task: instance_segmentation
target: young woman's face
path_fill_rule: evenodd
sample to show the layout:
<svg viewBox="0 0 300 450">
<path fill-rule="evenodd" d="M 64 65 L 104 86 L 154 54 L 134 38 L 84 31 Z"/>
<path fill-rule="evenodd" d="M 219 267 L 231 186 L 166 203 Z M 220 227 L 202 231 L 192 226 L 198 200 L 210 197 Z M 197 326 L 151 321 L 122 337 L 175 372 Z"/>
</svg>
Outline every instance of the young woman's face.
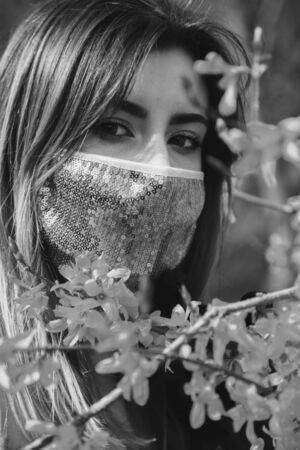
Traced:
<svg viewBox="0 0 300 450">
<path fill-rule="evenodd" d="M 118 110 L 109 112 L 88 135 L 82 151 L 87 153 L 140 162 L 159 167 L 164 166 L 180 168 L 191 170 L 201 170 L 201 149 L 206 130 L 208 99 L 206 89 L 203 82 L 193 71 L 193 60 L 186 52 L 180 49 L 172 49 L 161 51 L 153 51 L 140 70 L 132 90 L 127 99 L 123 103 Z"/>
</svg>

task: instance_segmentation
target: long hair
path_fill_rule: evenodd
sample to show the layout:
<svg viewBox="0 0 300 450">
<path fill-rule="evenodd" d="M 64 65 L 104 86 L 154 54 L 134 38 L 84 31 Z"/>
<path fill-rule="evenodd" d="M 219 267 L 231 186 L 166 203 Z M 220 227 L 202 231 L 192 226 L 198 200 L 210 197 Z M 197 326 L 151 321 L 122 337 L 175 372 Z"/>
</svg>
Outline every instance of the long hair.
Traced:
<svg viewBox="0 0 300 450">
<path fill-rule="evenodd" d="M 216 51 L 229 62 L 238 62 L 238 53 L 243 57 L 242 47 L 232 33 L 212 22 L 202 13 L 197 0 L 48 0 L 35 8 L 14 34 L 0 62 L 0 182 L 1 304 L 0 319 L 2 336 L 14 336 L 33 326 L 38 328 L 35 344 L 40 346 L 51 340 L 40 325 L 30 322 L 16 310 L 11 273 L 18 277 L 18 269 L 9 249 L 9 236 L 14 239 L 27 264 L 40 274 L 54 280 L 57 274 L 42 249 L 37 208 L 37 193 L 47 179 L 74 153 L 80 149 L 87 133 L 109 108 L 114 107 L 128 95 L 139 69 L 153 48 L 181 45 L 196 59 L 202 59 L 210 51 Z M 206 203 L 199 219 L 196 233 L 188 254 L 178 270 L 194 298 L 198 297 L 206 282 L 216 249 L 216 244 L 220 226 L 220 211 L 221 193 L 224 176 L 208 164 L 207 155 L 214 155 L 229 167 L 232 161 L 231 155 L 216 135 L 212 120 L 203 147 L 203 168 L 205 175 Z M 8 410 L 21 430 L 29 417 L 63 423 L 86 409 L 94 396 L 88 391 L 83 373 L 69 357 L 60 356 L 62 368 L 57 386 L 52 395 L 39 385 L 24 390 L 17 395 L 7 395 Z M 216 111 L 221 94 L 217 86 L 217 77 L 206 77 L 206 82 L 212 114 Z M 167 275 L 156 284 L 164 292 L 172 278 Z M 90 429 L 97 429 L 102 423 L 90 420 Z M 32 439 L 31 435 L 23 431 L 25 439 Z M 242 118 L 240 109 L 235 120 Z"/>
</svg>

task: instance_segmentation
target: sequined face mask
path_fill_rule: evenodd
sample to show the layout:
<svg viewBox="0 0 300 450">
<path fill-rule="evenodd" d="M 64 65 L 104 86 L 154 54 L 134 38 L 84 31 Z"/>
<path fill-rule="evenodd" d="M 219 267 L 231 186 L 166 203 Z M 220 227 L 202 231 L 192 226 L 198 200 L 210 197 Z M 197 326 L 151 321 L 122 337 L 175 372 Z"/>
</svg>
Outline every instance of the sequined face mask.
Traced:
<svg viewBox="0 0 300 450">
<path fill-rule="evenodd" d="M 38 201 L 43 243 L 46 251 L 54 265 L 61 271 L 73 261 L 75 256 L 87 251 L 94 251 L 100 255 L 103 251 L 107 261 L 111 267 L 127 266 L 135 274 L 156 274 L 166 269 L 171 269 L 177 266 L 186 254 L 196 227 L 196 223 L 204 204 L 204 185 L 202 172 L 165 167 L 157 167 L 129 161 L 82 153 L 78 153 L 72 157 L 50 178 L 39 192 Z"/>
</svg>

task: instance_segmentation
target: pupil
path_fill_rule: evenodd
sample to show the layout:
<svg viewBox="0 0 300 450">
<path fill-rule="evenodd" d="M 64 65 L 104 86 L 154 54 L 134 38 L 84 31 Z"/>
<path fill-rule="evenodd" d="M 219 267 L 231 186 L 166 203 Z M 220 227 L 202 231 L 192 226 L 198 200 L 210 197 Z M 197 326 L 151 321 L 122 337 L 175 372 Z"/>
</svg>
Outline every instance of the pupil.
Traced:
<svg viewBox="0 0 300 450">
<path fill-rule="evenodd" d="M 179 137 L 175 138 L 175 142 L 177 142 L 177 145 L 184 147 L 190 147 L 188 139 L 184 136 L 177 136 Z"/>
<path fill-rule="evenodd" d="M 103 124 L 103 130 L 106 132 L 108 132 L 112 134 L 117 134 L 117 131 L 118 125 L 113 123 L 106 123 L 108 124 Z"/>
</svg>

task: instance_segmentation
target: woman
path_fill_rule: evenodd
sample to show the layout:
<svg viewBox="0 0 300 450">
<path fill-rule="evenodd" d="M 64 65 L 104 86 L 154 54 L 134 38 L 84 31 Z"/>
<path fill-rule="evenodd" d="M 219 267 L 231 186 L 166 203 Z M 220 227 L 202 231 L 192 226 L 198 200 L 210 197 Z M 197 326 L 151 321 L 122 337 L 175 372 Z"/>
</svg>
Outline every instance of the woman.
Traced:
<svg viewBox="0 0 300 450">
<path fill-rule="evenodd" d="M 214 123 L 221 94 L 215 77 L 195 77 L 192 64 L 214 50 L 230 62 L 237 62 L 228 48 L 243 55 L 242 47 L 230 32 L 204 18 L 191 1 L 145 0 L 50 0 L 34 10 L 13 36 L 1 60 L 0 83 L 1 256 L 2 260 L 1 315 L 2 334 L 10 336 L 20 333 L 29 326 L 15 310 L 10 274 L 19 273 L 8 246 L 9 236 L 15 240 L 27 263 L 37 272 L 53 280 L 62 278 L 65 268 L 75 255 L 85 250 L 104 251 L 113 266 L 126 262 L 133 273 L 130 283 L 133 290 L 140 274 L 148 273 L 153 281 L 153 305 L 167 315 L 179 299 L 178 289 L 183 282 L 194 298 L 199 298 L 207 280 L 216 251 L 221 220 L 221 194 L 225 176 L 210 165 L 213 157 L 229 168 L 232 161 L 231 155 L 216 135 Z M 143 408 L 117 403 L 98 420 L 90 421 L 89 432 L 103 425 L 115 436 L 110 448 L 140 448 L 144 444 L 153 449 L 216 448 L 223 439 L 233 448 L 243 448 L 244 444 L 230 431 L 221 432 L 222 424 L 192 433 L 185 422 L 189 411 L 173 398 L 182 391 L 182 384 L 158 374 L 152 381 L 152 393 L 148 406 Z M 40 387 L 29 388 L 17 396 L 6 396 L 2 402 L 2 434 L 7 436 L 7 448 L 16 449 L 32 439 L 30 434 L 24 432 L 24 422 L 32 417 L 64 424 L 111 388 L 111 380 L 99 379 L 93 371 L 93 355 L 61 358 L 62 370 L 53 397 Z M 35 343 L 40 346 L 52 339 L 39 328 Z M 242 107 L 240 98 L 238 112 L 232 119 L 242 121 Z M 139 195 L 138 206 L 131 198 Z"/>
</svg>

